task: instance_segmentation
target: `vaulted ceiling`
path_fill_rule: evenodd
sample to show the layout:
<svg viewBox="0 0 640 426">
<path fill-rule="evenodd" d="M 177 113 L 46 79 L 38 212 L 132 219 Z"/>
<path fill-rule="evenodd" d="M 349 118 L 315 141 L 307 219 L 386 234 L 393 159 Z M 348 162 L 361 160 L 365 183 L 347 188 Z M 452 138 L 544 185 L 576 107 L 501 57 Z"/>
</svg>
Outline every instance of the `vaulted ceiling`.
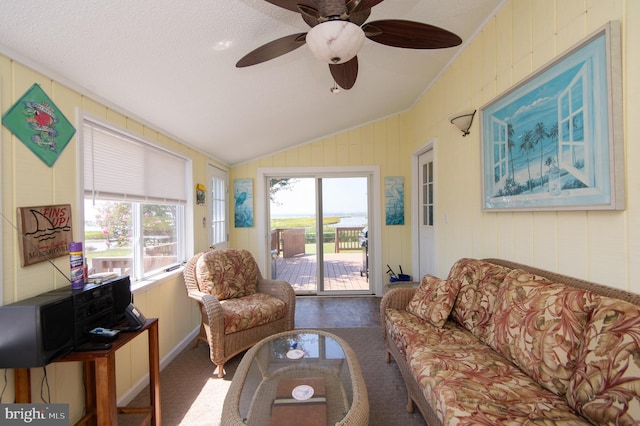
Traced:
<svg viewBox="0 0 640 426">
<path fill-rule="evenodd" d="M 236 68 L 237 61 L 252 50 L 277 38 L 310 30 L 301 15 L 264 0 L 64 0 L 0 0 L 0 52 L 140 120 L 229 165 L 237 164 L 337 133 L 409 109 L 504 0 L 386 0 L 372 7 L 368 22 L 383 19 L 404 19 L 435 25 L 457 34 L 464 42 L 458 47 L 435 50 L 419 50 L 389 47 L 366 39 L 358 54 L 359 72 L 354 88 L 335 94 L 328 90 L 335 84 L 327 65 L 315 58 L 306 45 L 272 60 L 245 68 Z"/>
</svg>

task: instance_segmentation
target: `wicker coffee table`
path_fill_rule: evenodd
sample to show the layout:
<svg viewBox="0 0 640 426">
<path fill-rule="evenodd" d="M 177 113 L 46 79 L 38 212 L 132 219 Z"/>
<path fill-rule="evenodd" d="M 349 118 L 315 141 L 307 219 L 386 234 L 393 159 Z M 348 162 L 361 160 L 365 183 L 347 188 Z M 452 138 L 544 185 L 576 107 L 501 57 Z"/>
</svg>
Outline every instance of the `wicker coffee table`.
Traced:
<svg viewBox="0 0 640 426">
<path fill-rule="evenodd" d="M 337 336 L 320 330 L 300 329 L 276 334 L 260 341 L 245 354 L 234 376 L 225 400 L 222 415 L 221 425 L 279 426 L 296 425 L 314 426 L 339 425 L 368 425 L 369 405 L 366 387 L 356 355 L 347 343 Z"/>
</svg>

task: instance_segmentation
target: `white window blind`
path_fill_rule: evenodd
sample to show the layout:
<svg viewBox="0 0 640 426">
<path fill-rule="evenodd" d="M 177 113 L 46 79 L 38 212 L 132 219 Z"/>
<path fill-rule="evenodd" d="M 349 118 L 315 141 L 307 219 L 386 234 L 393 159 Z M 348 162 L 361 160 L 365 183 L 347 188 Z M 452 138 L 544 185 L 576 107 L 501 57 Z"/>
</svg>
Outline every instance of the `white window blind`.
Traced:
<svg viewBox="0 0 640 426">
<path fill-rule="evenodd" d="M 97 123 L 85 119 L 83 123 L 84 173 L 85 196 L 95 198 L 125 200 L 148 202 L 186 204 L 187 194 L 186 182 L 187 160 L 180 156 L 158 148 L 132 136 L 105 127 Z"/>
</svg>

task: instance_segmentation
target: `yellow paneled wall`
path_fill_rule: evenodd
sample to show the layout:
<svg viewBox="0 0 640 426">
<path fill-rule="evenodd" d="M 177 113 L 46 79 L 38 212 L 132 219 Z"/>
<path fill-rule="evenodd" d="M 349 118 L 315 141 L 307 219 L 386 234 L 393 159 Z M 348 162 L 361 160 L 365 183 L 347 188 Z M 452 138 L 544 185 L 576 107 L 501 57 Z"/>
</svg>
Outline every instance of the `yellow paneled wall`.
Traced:
<svg viewBox="0 0 640 426">
<path fill-rule="evenodd" d="M 639 292 L 640 285 L 631 279 L 640 272 L 640 223 L 640 169 L 633 167 L 633 159 L 640 158 L 638 144 L 628 142 L 640 139 L 637 116 L 640 105 L 639 81 L 633 76 L 640 75 L 640 51 L 635 43 L 640 39 L 640 2 L 632 0 L 511 0 L 505 4 L 431 86 L 408 111 L 353 130 L 232 168 L 231 178 L 255 178 L 259 167 L 380 165 L 382 176 L 400 175 L 405 177 L 405 203 L 407 215 L 404 226 L 382 226 L 382 263 L 411 265 L 411 219 L 408 208 L 411 204 L 410 181 L 411 155 L 430 141 L 434 141 L 436 188 L 436 242 L 438 275 L 445 276 L 454 262 L 461 257 L 501 257 Z M 448 121 L 448 116 L 466 110 L 479 108 L 510 88 L 611 20 L 621 21 L 622 30 L 624 138 L 626 166 L 626 211 L 500 212 L 481 212 L 481 183 L 480 136 L 477 115 L 469 136 L 464 138 Z M 231 229 L 231 244 L 258 251 L 256 229 Z"/>
<path fill-rule="evenodd" d="M 381 244 L 383 264 L 401 264 L 410 271 L 411 261 L 411 156 L 428 142 L 435 142 L 437 275 L 444 276 L 459 257 L 502 257 L 639 292 L 640 286 L 633 277 L 640 276 L 640 172 L 634 161 L 640 157 L 640 121 L 636 118 L 640 109 L 640 53 L 635 42 L 640 39 L 640 0 L 513 0 L 506 3 L 407 112 L 231 168 L 230 183 L 237 178 L 256 178 L 258 168 L 379 165 L 381 176 L 405 176 L 405 226 L 382 226 Z M 449 114 L 481 107 L 610 20 L 622 22 L 624 143 L 626 166 L 626 210 L 609 212 L 480 212 L 480 140 L 478 119 L 465 139 L 448 121 Z M 3 127 L 0 132 L 2 213 L 12 219 L 18 206 L 70 203 L 77 218 L 80 205 L 76 152 L 78 141 L 75 136 L 52 168 L 47 167 Z M 0 55 L 0 107 L 3 112 L 33 84 L 38 82 L 76 127 L 76 109 L 81 109 L 193 158 L 194 183 L 205 183 L 208 158 L 118 110 L 106 106 L 7 57 Z M 198 326 L 199 310 L 185 298 L 182 276 L 178 273 L 135 295 L 135 302 L 148 317 L 160 317 L 161 358 L 166 356 Z M 5 304 L 67 284 L 47 263 L 21 268 L 15 231 L 2 220 L 2 298 Z M 72 363 L 47 366 L 52 402 L 70 402 L 72 421 L 78 419 L 83 410 L 80 366 Z M 128 394 L 146 373 L 146 342 L 143 337 L 118 353 L 118 399 Z M 235 229 L 231 226 L 231 246 L 247 248 L 257 254 L 259 241 L 256 228 Z M 33 402 L 39 402 L 42 371 L 32 370 Z M 195 232 L 193 248 L 196 252 L 207 248 L 207 232 Z M 13 400 L 12 374 L 2 402 Z M 195 225 L 206 212 L 196 205 L 193 218 Z M 67 257 L 55 260 L 60 269 L 68 268 Z M 74 236 L 82 233 L 81 223 L 74 222 Z"/>
<path fill-rule="evenodd" d="M 1 165 L 2 213 L 8 220 L 15 222 L 16 207 L 56 204 L 72 204 L 73 236 L 84 235 L 84 225 L 78 220 L 83 196 L 78 187 L 77 146 L 79 139 L 76 133 L 52 167 L 47 166 L 3 126 L 0 133 Z M 121 127 L 193 159 L 194 182 L 207 182 L 207 163 L 221 165 L 150 127 L 114 109 L 110 108 L 18 63 L 10 58 L 0 55 L 0 108 L 4 113 L 33 83 L 38 83 L 74 126 L 78 128 L 77 111 L 81 110 Z M 148 317 L 159 317 L 160 357 L 166 359 L 199 326 L 200 315 L 196 305 L 187 297 L 181 272 L 178 271 L 149 287 L 133 292 L 136 305 Z M 21 267 L 17 233 L 7 220 L 2 219 L 2 305 L 24 299 L 68 284 L 67 280 L 46 262 Z M 82 416 L 84 405 L 81 366 L 77 363 L 54 363 L 46 367 L 51 403 L 70 403 L 71 422 L 77 421 Z M 118 400 L 134 396 L 148 372 L 147 339 L 145 334 L 117 352 L 117 386 Z M 32 402 L 41 404 L 41 390 L 44 371 L 40 369 L 31 369 Z M 207 232 L 195 232 L 193 251 L 204 250 L 208 244 Z M 8 374 L 9 381 L 1 403 L 14 401 L 13 374 Z M 69 270 L 69 258 L 65 256 L 53 260 L 61 271 Z M 197 205 L 194 209 L 194 224 L 207 212 Z"/>
<path fill-rule="evenodd" d="M 444 249 L 437 264 L 442 275 L 458 257 L 502 257 L 639 292 L 640 288 L 629 279 L 638 250 L 629 243 L 638 232 L 630 219 L 637 216 L 637 172 L 627 169 L 627 210 L 611 212 L 550 212 L 480 213 L 480 136 L 477 122 L 465 140 L 457 138 L 439 138 L 437 161 L 438 203 L 438 223 L 442 223 L 443 214 L 448 214 L 449 222 L 437 228 L 437 246 Z M 476 108 L 490 101 L 611 20 L 621 20 L 623 39 L 625 111 L 625 142 L 633 139 L 630 124 L 626 118 L 633 116 L 627 102 L 638 97 L 638 91 L 633 89 L 628 77 L 637 72 L 638 60 L 628 42 L 639 18 L 636 3 L 620 1 L 531 1 L 515 0 L 505 5 L 428 93 L 418 102 L 416 115 L 433 114 L 440 116 L 440 122 L 425 131 L 441 136 L 448 132 L 444 114 L 470 107 Z M 435 107 L 444 92 L 452 88 L 454 106 L 441 108 Z M 634 147 L 625 143 L 626 159 L 634 158 Z M 459 167 L 447 167 L 458 162 Z M 467 60 L 475 66 L 466 66 Z"/>
<path fill-rule="evenodd" d="M 380 165 L 381 176 L 404 176 L 406 189 L 410 178 L 408 162 L 412 149 L 405 134 L 406 124 L 404 115 L 397 115 L 388 119 L 374 123 L 334 136 L 231 168 L 230 183 L 235 179 L 246 178 L 256 179 L 258 168 L 305 167 L 330 167 L 343 166 Z M 382 237 L 383 242 L 382 255 L 386 263 L 395 265 L 402 264 L 405 270 L 409 271 L 411 263 L 411 235 L 407 213 L 405 213 L 405 226 L 383 226 Z M 249 249 L 257 256 L 260 242 L 256 228 L 235 228 L 231 223 L 231 246 Z M 410 201 L 409 193 L 405 192 L 405 206 L 409 205 Z M 384 200 L 384 193 L 379 196 Z"/>
</svg>

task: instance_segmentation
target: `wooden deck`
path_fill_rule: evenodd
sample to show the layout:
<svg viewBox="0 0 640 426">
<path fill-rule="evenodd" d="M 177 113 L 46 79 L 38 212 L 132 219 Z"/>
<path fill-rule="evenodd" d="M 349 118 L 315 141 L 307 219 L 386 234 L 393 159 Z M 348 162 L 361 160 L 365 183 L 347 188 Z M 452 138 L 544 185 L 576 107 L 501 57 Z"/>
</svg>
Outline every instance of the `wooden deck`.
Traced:
<svg viewBox="0 0 640 426">
<path fill-rule="evenodd" d="M 324 291 L 369 291 L 369 284 L 366 274 L 362 273 L 363 265 L 363 253 L 359 252 L 348 252 L 325 254 Z M 284 280 L 290 283 L 296 292 L 316 292 L 317 263 L 315 255 L 307 254 L 286 258 L 279 256 L 276 260 L 276 279 Z"/>
</svg>

